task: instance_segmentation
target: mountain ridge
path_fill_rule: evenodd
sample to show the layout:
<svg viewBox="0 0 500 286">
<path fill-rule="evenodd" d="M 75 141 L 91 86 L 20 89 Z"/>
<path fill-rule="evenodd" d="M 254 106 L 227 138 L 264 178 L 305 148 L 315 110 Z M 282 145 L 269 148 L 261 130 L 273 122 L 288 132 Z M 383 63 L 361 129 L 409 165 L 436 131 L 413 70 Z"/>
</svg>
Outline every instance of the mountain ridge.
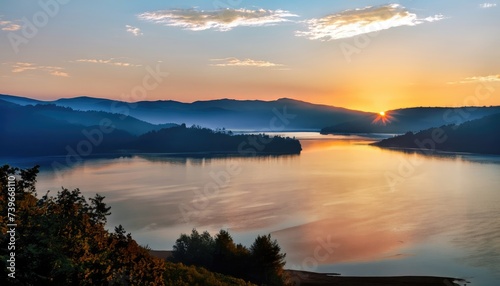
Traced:
<svg viewBox="0 0 500 286">
<path fill-rule="evenodd" d="M 319 131 L 323 134 L 368 133 L 380 133 L 403 134 L 408 131 L 416 132 L 422 130 L 451 123 L 459 124 L 468 120 L 477 119 L 500 112 L 500 106 L 480 107 L 416 107 L 402 108 L 386 111 L 386 115 L 383 119 L 378 113 L 374 113 L 321 104 L 317 104 L 285 97 L 270 101 L 260 100 L 242 100 L 226 98 L 194 101 L 190 103 L 171 100 L 141 101 L 131 103 L 117 100 L 84 96 L 46 101 L 11 95 L 0 95 L 0 99 L 22 105 L 51 104 L 83 111 L 100 111 L 126 115 L 151 124 L 158 124 L 171 123 L 191 125 L 199 125 L 213 129 L 224 128 L 232 130 L 279 131 Z"/>
<path fill-rule="evenodd" d="M 43 101 L 20 97 L 0 95 L 0 99 L 23 104 L 52 104 L 84 111 L 91 110 L 125 114 L 153 124 L 166 123 L 172 123 L 192 125 L 202 125 L 209 128 L 219 128 L 255 130 L 268 129 L 273 125 L 283 127 L 277 131 L 292 130 L 319 130 L 330 122 L 342 122 L 355 119 L 360 116 L 364 116 L 369 113 L 331 106 L 315 104 L 288 98 L 282 98 L 270 101 L 258 100 L 248 100 L 224 99 L 195 101 L 191 103 L 185 103 L 171 100 L 157 101 L 140 101 L 132 103 L 121 101 L 83 96 L 72 98 L 64 98 L 51 101 Z M 276 123 L 276 117 L 284 122 Z"/>
</svg>

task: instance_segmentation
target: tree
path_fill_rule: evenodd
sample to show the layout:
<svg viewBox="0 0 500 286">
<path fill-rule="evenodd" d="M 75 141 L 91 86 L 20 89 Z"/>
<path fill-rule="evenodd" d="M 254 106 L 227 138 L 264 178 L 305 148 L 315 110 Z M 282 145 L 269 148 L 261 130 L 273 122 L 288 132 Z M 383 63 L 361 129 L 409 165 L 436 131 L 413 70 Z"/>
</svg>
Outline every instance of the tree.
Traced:
<svg viewBox="0 0 500 286">
<path fill-rule="evenodd" d="M 252 256 L 253 267 L 256 276 L 254 281 L 261 284 L 276 285 L 285 285 L 284 269 L 286 253 L 281 253 L 281 249 L 276 240 L 272 241 L 270 233 L 266 236 L 258 236 L 250 248 L 251 258 Z"/>
<path fill-rule="evenodd" d="M 222 230 L 213 238 L 206 231 L 201 234 L 195 229 L 193 229 L 191 235 L 182 234 L 173 247 L 173 253 L 172 261 L 189 265 L 204 267 L 212 271 L 240 278 L 257 284 L 276 285 L 286 285 L 286 278 L 284 273 L 285 258 L 286 254 L 281 253 L 281 249 L 276 240 L 272 240 L 270 235 L 257 237 L 250 250 L 241 244 L 235 244 L 231 236 L 228 231 Z"/>
<path fill-rule="evenodd" d="M 201 234 L 195 229 L 193 229 L 191 235 L 182 234 L 173 247 L 172 257 L 174 262 L 181 262 L 187 265 L 192 265 L 201 266 L 210 269 L 213 265 L 213 259 L 215 247 L 215 242 L 211 235 L 206 231 Z"/>
<path fill-rule="evenodd" d="M 235 275 L 237 271 L 236 270 L 236 246 L 231 236 L 228 232 L 224 230 L 220 230 L 220 232 L 216 235 L 215 239 L 214 258 L 214 271 L 231 275 Z"/>
</svg>

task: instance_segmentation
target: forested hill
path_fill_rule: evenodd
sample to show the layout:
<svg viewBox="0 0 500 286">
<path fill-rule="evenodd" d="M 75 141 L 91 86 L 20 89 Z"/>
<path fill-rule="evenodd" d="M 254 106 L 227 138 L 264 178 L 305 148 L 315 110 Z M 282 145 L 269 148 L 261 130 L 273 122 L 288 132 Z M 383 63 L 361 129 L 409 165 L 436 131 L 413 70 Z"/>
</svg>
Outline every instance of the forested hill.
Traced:
<svg viewBox="0 0 500 286">
<path fill-rule="evenodd" d="M 149 132 L 139 137 L 134 143 L 133 149 L 141 151 L 152 152 L 191 153 L 201 152 L 220 153 L 227 153 L 243 155 L 270 154 L 299 154 L 302 149 L 299 141 L 288 137 L 284 137 L 276 136 L 272 137 L 263 134 L 249 135 L 233 135 L 231 131 L 214 131 L 210 129 L 195 126 L 188 128 L 183 123 L 181 126 Z"/>
<path fill-rule="evenodd" d="M 393 148 L 406 148 L 419 149 L 427 153 L 432 152 L 436 150 L 454 152 L 462 152 L 500 155 L 500 113 L 478 119 L 466 122 L 460 125 L 447 125 L 435 128 L 431 128 L 417 133 L 407 132 L 406 134 L 383 140 L 373 144 L 377 146 Z"/>
</svg>

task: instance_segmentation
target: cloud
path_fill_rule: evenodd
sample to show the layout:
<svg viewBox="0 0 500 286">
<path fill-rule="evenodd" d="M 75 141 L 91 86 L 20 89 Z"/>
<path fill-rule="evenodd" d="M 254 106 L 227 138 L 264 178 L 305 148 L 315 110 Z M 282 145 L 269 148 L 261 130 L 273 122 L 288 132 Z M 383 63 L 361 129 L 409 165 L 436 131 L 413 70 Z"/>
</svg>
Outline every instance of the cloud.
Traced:
<svg viewBox="0 0 500 286">
<path fill-rule="evenodd" d="M 444 15 L 436 15 L 425 18 L 418 18 L 416 14 L 410 12 L 398 4 L 388 4 L 390 5 L 368 7 L 351 10 L 347 10 L 326 16 L 322 18 L 312 19 L 304 21 L 308 26 L 308 31 L 297 31 L 295 35 L 306 37 L 312 40 L 321 40 L 326 41 L 353 37 L 359 35 L 388 29 L 400 26 L 413 26 L 427 22 L 432 22 L 444 19 Z"/>
<path fill-rule="evenodd" d="M 128 25 L 124 26 L 126 27 L 126 31 L 133 34 L 135 36 L 139 36 L 143 35 L 143 34 L 139 28 Z"/>
<path fill-rule="evenodd" d="M 3 31 L 16 31 L 21 29 L 21 26 L 11 21 L 4 20 L 0 20 L 0 29 Z"/>
<path fill-rule="evenodd" d="M 131 64 L 133 63 L 116 61 L 116 59 L 115 58 L 111 58 L 106 60 L 100 59 L 80 59 L 76 60 L 76 62 L 93 63 L 100 64 L 104 64 L 116 66 L 129 67 L 138 67 L 142 65 Z"/>
<path fill-rule="evenodd" d="M 281 10 L 268 10 L 260 9 L 256 10 L 238 9 L 227 9 L 211 11 L 200 11 L 193 9 L 180 9 L 178 10 L 163 10 L 143 13 L 138 15 L 139 19 L 168 26 L 179 27 L 194 31 L 199 31 L 211 29 L 219 31 L 228 31 L 239 26 L 265 26 L 290 21 L 286 18 L 298 16 L 287 11 Z"/>
<path fill-rule="evenodd" d="M 211 59 L 211 61 L 218 62 L 218 63 L 211 64 L 211 66 L 222 67 L 279 67 L 283 66 L 282 64 L 278 64 L 267 61 L 256 60 L 250 59 L 245 59 L 241 60 L 233 57 L 229 58 L 221 59 Z"/>
<path fill-rule="evenodd" d="M 68 73 L 56 70 L 52 71 L 51 70 L 50 74 L 55 76 L 68 77 L 69 77 Z"/>
<path fill-rule="evenodd" d="M 16 62 L 16 63 L 12 65 L 12 72 L 15 73 L 20 73 L 28 71 L 40 71 L 48 73 L 51 75 L 55 76 L 64 77 L 69 77 L 69 74 L 64 71 L 64 68 L 60 67 L 52 66 L 45 66 L 37 65 L 33 63 L 21 62 Z"/>
<path fill-rule="evenodd" d="M 498 5 L 495 3 L 483 3 L 479 5 L 479 7 L 484 9 L 496 7 Z"/>
<path fill-rule="evenodd" d="M 479 76 L 468 77 L 462 80 L 458 81 L 448 82 L 448 84 L 466 84 L 473 83 L 496 82 L 500 82 L 500 74 L 495 74 L 497 75 Z"/>
</svg>

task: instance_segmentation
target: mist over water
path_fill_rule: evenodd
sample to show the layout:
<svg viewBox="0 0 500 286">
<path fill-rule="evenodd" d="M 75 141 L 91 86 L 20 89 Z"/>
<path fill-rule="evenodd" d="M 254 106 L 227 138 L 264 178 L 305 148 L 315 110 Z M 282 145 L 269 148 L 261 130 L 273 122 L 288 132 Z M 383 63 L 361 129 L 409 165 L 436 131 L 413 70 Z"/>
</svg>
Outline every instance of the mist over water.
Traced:
<svg viewBox="0 0 500 286">
<path fill-rule="evenodd" d="M 42 168 L 37 185 L 40 196 L 48 190 L 55 193 L 62 188 L 80 188 L 87 198 L 97 193 L 106 196 L 105 202 L 112 207 L 107 226 L 111 229 L 120 224 L 140 243 L 155 249 L 170 249 L 180 234 L 190 232 L 192 228 L 213 233 L 222 228 L 229 230 L 236 241 L 249 245 L 257 234 L 272 233 L 287 254 L 287 268 L 340 273 L 347 275 L 433 275 L 469 278 L 476 285 L 492 285 L 500 276 L 500 167 L 497 157 L 448 155 L 426 156 L 410 152 L 390 151 L 367 145 L 372 141 L 366 138 L 345 136 L 321 136 L 315 133 L 296 133 L 304 148 L 300 155 L 290 156 L 191 158 L 162 156 L 138 156 L 92 159 L 57 176 L 48 168 Z"/>
</svg>

